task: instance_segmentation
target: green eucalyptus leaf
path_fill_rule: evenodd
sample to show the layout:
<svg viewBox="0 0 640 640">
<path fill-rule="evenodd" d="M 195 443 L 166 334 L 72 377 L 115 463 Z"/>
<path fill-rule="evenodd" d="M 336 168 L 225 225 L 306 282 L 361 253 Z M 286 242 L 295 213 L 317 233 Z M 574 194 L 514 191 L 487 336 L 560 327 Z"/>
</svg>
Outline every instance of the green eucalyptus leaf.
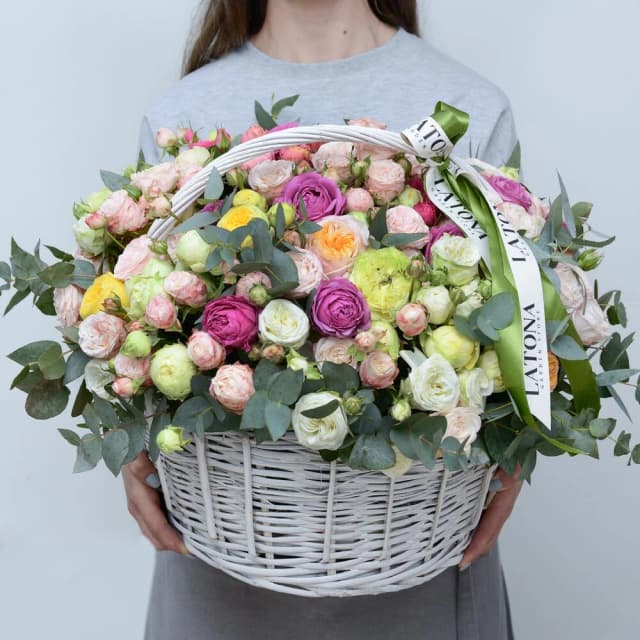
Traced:
<svg viewBox="0 0 640 640">
<path fill-rule="evenodd" d="M 74 267 L 73 276 L 71 280 L 71 283 L 83 289 L 87 289 L 94 281 L 96 277 L 95 269 L 92 263 L 87 260 L 81 259 L 75 259 L 73 262 Z"/>
<path fill-rule="evenodd" d="M 631 461 L 636 464 L 640 464 L 640 444 L 634 446 L 631 453 Z"/>
<path fill-rule="evenodd" d="M 39 358 L 51 348 L 60 347 L 58 342 L 47 340 L 43 340 L 41 341 L 37 341 L 27 344 L 11 353 L 6 357 L 17 363 L 24 366 L 37 364 Z"/>
<path fill-rule="evenodd" d="M 281 368 L 277 365 L 269 360 L 265 359 L 261 359 L 257 365 L 254 374 L 254 386 L 256 390 L 266 390 L 272 378 L 281 371 Z"/>
<path fill-rule="evenodd" d="M 218 220 L 218 216 L 209 211 L 201 211 L 188 218 L 188 219 L 178 225 L 173 229 L 172 233 L 182 233 L 191 230 L 198 229 L 212 225 Z"/>
<path fill-rule="evenodd" d="M 352 468 L 366 470 L 380 470 L 392 467 L 396 461 L 395 453 L 392 448 L 387 438 L 386 434 L 378 433 L 374 434 L 363 434 L 358 436 L 349 457 L 349 464 Z"/>
<path fill-rule="evenodd" d="M 273 440 L 275 441 L 282 437 L 291 424 L 291 410 L 287 405 L 278 402 L 268 401 L 265 408 L 265 413 L 266 425 Z"/>
<path fill-rule="evenodd" d="M 386 204 L 378 209 L 370 225 L 370 233 L 376 240 L 381 242 L 388 233 L 388 228 L 386 220 L 387 210 Z"/>
<path fill-rule="evenodd" d="M 172 425 L 184 428 L 187 432 L 195 432 L 200 435 L 212 425 L 214 417 L 212 408 L 207 398 L 200 396 L 196 396 L 187 399 L 181 403 L 174 414 L 172 421 Z"/>
<path fill-rule="evenodd" d="M 92 400 L 92 394 L 87 388 L 84 380 L 82 380 L 79 388 L 73 403 L 71 411 L 71 416 L 75 418 L 81 415 L 84 410 Z"/>
<path fill-rule="evenodd" d="M 611 418 L 599 418 L 591 421 L 589 425 L 589 431 L 594 438 L 601 439 L 607 438 L 613 431 L 616 425 L 616 420 Z"/>
<path fill-rule="evenodd" d="M 64 373 L 64 383 L 67 384 L 84 375 L 84 371 L 86 364 L 89 362 L 90 358 L 79 349 L 72 352 L 66 362 Z"/>
<path fill-rule="evenodd" d="M 392 443 L 406 456 L 414 460 L 419 459 L 414 449 L 411 437 L 411 432 L 409 428 L 405 427 L 398 427 L 390 430 L 389 436 Z"/>
<path fill-rule="evenodd" d="M 103 426 L 112 427 L 116 427 L 120 422 L 113 404 L 109 401 L 94 395 L 93 401 L 92 405 Z"/>
<path fill-rule="evenodd" d="M 59 380 L 43 380 L 34 384 L 27 396 L 25 407 L 27 414 L 34 419 L 43 420 L 49 419 L 60 415 L 65 409 L 67 405 L 70 393 L 68 388 Z"/>
<path fill-rule="evenodd" d="M 124 176 L 110 171 L 102 170 L 101 169 L 100 174 L 104 184 L 109 190 L 114 191 L 118 191 L 123 189 L 130 184 L 130 180 Z"/>
<path fill-rule="evenodd" d="M 123 429 L 109 430 L 104 437 L 102 447 L 102 454 L 105 464 L 115 477 L 119 474 L 121 467 L 127 455 L 129 447 L 129 437 L 127 431 Z"/>
<path fill-rule="evenodd" d="M 322 363 L 321 371 L 326 388 L 342 395 L 350 391 L 354 391 L 358 389 L 360 385 L 360 380 L 358 374 L 350 365 L 344 364 L 337 364 L 329 362 Z"/>
<path fill-rule="evenodd" d="M 381 240 L 381 244 L 388 247 L 401 247 L 417 241 L 423 240 L 427 234 L 421 233 L 386 233 Z"/>
<path fill-rule="evenodd" d="M 633 375 L 637 374 L 640 370 L 634 369 L 616 369 L 600 373 L 596 375 L 596 383 L 600 386 L 604 387 L 619 383 L 628 381 Z"/>
<path fill-rule="evenodd" d="M 59 262 L 48 267 L 37 274 L 42 281 L 51 286 L 58 288 L 63 288 L 71 284 L 72 278 L 74 271 L 74 265 L 69 262 Z"/>
<path fill-rule="evenodd" d="M 509 326 L 514 320 L 516 309 L 515 301 L 513 295 L 507 291 L 493 296 L 480 308 L 478 318 L 478 326 L 483 330 L 480 324 L 480 319 L 486 320 L 494 329 L 500 330 Z"/>
<path fill-rule="evenodd" d="M 56 312 L 54 302 L 54 287 L 49 287 L 36 296 L 34 301 L 36 306 L 44 315 L 55 316 Z"/>
<path fill-rule="evenodd" d="M 627 431 L 622 431 L 618 436 L 616 444 L 614 448 L 614 456 L 621 456 L 630 453 L 630 445 L 631 433 L 625 432 Z"/>
<path fill-rule="evenodd" d="M 219 172 L 215 167 L 211 167 L 211 172 L 204 193 L 204 197 L 209 200 L 216 200 L 220 198 L 224 190 L 224 186 L 222 178 Z"/>
<path fill-rule="evenodd" d="M 37 364 L 45 379 L 50 380 L 56 380 L 64 376 L 66 364 L 62 352 L 61 346 L 57 343 L 56 343 L 43 352 L 38 359 Z"/>
<path fill-rule="evenodd" d="M 255 392 L 244 407 L 241 420 L 240 429 L 245 430 L 258 430 L 266 427 L 266 418 L 265 414 L 266 406 L 269 401 L 266 390 L 260 389 Z"/>
<path fill-rule="evenodd" d="M 305 220 L 299 224 L 299 230 L 305 235 L 310 235 L 322 229 L 322 226 L 315 222 L 309 220 Z"/>
<path fill-rule="evenodd" d="M 256 100 L 254 103 L 254 107 L 255 111 L 256 121 L 263 129 L 268 130 L 272 129 L 278 125 L 272 116 L 272 115 L 268 113 L 262 105 Z"/>
<path fill-rule="evenodd" d="M 102 457 L 102 439 L 94 434 L 86 434 L 82 439 L 78 447 L 76 463 L 73 472 L 77 473 L 89 470 L 94 468 Z"/>
<path fill-rule="evenodd" d="M 304 380 L 304 373 L 301 371 L 294 371 L 290 369 L 286 369 L 273 377 L 268 386 L 268 396 L 271 401 L 282 403 L 286 405 L 291 405 L 298 401 Z"/>
<path fill-rule="evenodd" d="M 64 439 L 72 445 L 78 447 L 81 441 L 80 436 L 75 432 L 69 429 L 59 428 L 58 431 L 62 435 Z"/>
<path fill-rule="evenodd" d="M 341 405 L 341 401 L 337 398 L 321 406 L 308 409 L 301 412 L 304 417 L 311 419 L 322 419 L 330 415 L 336 411 Z"/>
<path fill-rule="evenodd" d="M 287 107 L 291 107 L 298 101 L 299 95 L 297 94 L 280 99 L 273 104 L 271 111 L 273 118 L 277 119 L 283 109 Z"/>
<path fill-rule="evenodd" d="M 587 359 L 587 355 L 583 348 L 578 344 L 574 338 L 568 335 L 561 335 L 552 342 L 550 347 L 552 352 L 561 359 L 572 361 L 585 360 Z"/>
</svg>

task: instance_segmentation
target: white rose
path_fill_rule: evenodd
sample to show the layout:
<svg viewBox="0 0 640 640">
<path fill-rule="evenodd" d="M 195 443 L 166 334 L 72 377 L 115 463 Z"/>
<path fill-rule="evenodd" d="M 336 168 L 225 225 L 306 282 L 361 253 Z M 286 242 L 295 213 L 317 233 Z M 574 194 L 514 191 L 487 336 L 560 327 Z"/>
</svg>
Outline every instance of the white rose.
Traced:
<svg viewBox="0 0 640 640">
<path fill-rule="evenodd" d="M 574 312 L 571 317 L 576 330 L 583 344 L 589 346 L 601 343 L 612 335 L 612 328 L 605 313 L 595 299 L 590 297 L 583 310 L 579 310 Z"/>
<path fill-rule="evenodd" d="M 443 324 L 448 320 L 454 309 L 453 303 L 451 300 L 448 289 L 444 286 L 428 286 L 420 289 L 416 296 L 415 301 L 425 307 L 428 313 L 429 323 L 435 325 Z"/>
<path fill-rule="evenodd" d="M 183 151 L 178 155 L 175 161 L 175 167 L 180 175 L 194 166 L 203 167 L 210 158 L 210 153 L 206 148 L 200 147 L 193 147 L 193 148 Z"/>
<path fill-rule="evenodd" d="M 338 449 L 341 445 L 349 431 L 346 414 L 341 403 L 331 414 L 322 418 L 310 418 L 303 416 L 302 412 L 315 408 L 321 407 L 336 400 L 336 396 L 328 392 L 319 392 L 304 395 L 299 399 L 294 408 L 292 416 L 292 425 L 298 440 L 300 444 L 310 449 L 319 450 L 323 449 L 332 450 Z"/>
<path fill-rule="evenodd" d="M 493 382 L 482 368 L 477 368 L 459 373 L 459 379 L 461 391 L 460 405 L 474 409 L 480 412 L 484 411 L 487 397 L 493 393 Z"/>
<path fill-rule="evenodd" d="M 469 238 L 444 234 L 433 246 L 431 250 L 432 265 L 436 268 L 446 268 L 448 283 L 455 286 L 460 286 L 468 283 L 476 277 L 478 272 L 478 266 L 481 256 L 475 241 Z"/>
<path fill-rule="evenodd" d="M 115 402 L 116 398 L 112 396 L 105 390 L 105 386 L 112 383 L 115 379 L 114 373 L 110 370 L 107 361 L 96 359 L 92 359 L 86 365 L 84 371 L 84 379 L 87 389 L 92 393 L 105 400 Z"/>
<path fill-rule="evenodd" d="M 296 348 L 302 346 L 309 335 L 310 325 L 307 315 L 297 304 L 287 300 L 277 299 L 268 303 L 260 315 L 259 320 L 259 329 L 260 335 L 263 340 L 284 346 Z"/>
<path fill-rule="evenodd" d="M 461 443 L 466 440 L 464 448 L 465 453 L 469 456 L 471 451 L 471 445 L 476 439 L 479 431 L 482 425 L 480 417 L 476 410 L 466 407 L 457 407 L 450 411 L 446 414 L 447 426 L 443 439 L 450 437 L 457 439 Z"/>
<path fill-rule="evenodd" d="M 289 293 L 295 298 L 308 296 L 320 283 L 324 277 L 323 267 L 322 263 L 316 254 L 310 251 L 302 249 L 288 252 L 296 267 L 298 274 L 298 286 Z"/>
<path fill-rule="evenodd" d="M 391 467 L 381 471 L 390 478 L 397 478 L 407 473 L 412 466 L 414 461 L 403 454 L 395 445 L 391 445 L 394 451 L 396 458 L 396 463 Z"/>
<path fill-rule="evenodd" d="M 250 187 L 270 200 L 279 195 L 285 184 L 292 176 L 294 165 L 291 161 L 285 160 L 266 160 L 253 167 L 249 173 L 248 180 Z"/>
<path fill-rule="evenodd" d="M 336 364 L 347 364 L 356 369 L 357 363 L 353 353 L 353 347 L 357 344 L 354 340 L 346 338 L 324 337 L 318 340 L 314 345 L 314 357 L 316 362 L 321 363 L 326 361 Z"/>
<path fill-rule="evenodd" d="M 414 350 L 413 352 L 403 351 L 399 354 L 410 365 L 411 370 L 407 379 L 408 386 L 411 396 L 411 401 L 414 407 L 423 411 L 446 412 L 457 406 L 460 396 L 460 386 L 458 377 L 453 367 L 444 357 L 437 353 L 428 358 L 421 352 Z"/>
<path fill-rule="evenodd" d="M 456 314 L 466 318 L 475 310 L 483 306 L 483 298 L 479 293 L 475 292 L 470 295 L 462 302 L 456 307 Z"/>
</svg>

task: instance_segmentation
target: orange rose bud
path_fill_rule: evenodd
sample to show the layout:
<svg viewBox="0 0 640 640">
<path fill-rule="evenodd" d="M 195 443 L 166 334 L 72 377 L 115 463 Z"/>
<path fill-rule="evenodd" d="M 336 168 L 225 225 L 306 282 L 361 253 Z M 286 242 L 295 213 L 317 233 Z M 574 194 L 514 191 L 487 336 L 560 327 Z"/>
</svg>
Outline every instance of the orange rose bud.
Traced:
<svg viewBox="0 0 640 640">
<path fill-rule="evenodd" d="M 551 391 L 555 390 L 558 384 L 559 362 L 558 358 L 552 353 L 548 352 L 549 375 L 550 387 Z"/>
</svg>

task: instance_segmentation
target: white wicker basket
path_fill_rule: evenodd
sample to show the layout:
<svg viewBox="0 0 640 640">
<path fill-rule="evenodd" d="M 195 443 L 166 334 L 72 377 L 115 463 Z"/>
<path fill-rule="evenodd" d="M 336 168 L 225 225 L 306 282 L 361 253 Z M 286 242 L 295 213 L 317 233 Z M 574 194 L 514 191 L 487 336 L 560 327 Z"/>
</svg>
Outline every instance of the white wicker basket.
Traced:
<svg viewBox="0 0 640 640">
<path fill-rule="evenodd" d="M 156 462 L 170 519 L 184 537 L 185 543 L 194 556 L 249 584 L 277 591 L 310 597 L 366 595 L 395 591 L 421 584 L 458 563 L 484 508 L 494 467 L 473 466 L 467 471 L 448 472 L 440 459 L 430 472 L 418 461 L 401 478 L 391 479 L 381 472 L 358 472 L 339 462 L 327 463 L 315 452 L 301 447 L 290 430 L 280 441 L 257 443 L 247 432 L 207 433 L 203 439 L 196 438 L 183 452 L 160 456 Z M 343 141 L 388 147 L 412 154 L 413 150 L 398 133 L 370 128 L 341 125 L 322 125 L 282 130 L 238 145 L 203 169 L 196 177 L 173 197 L 173 212 L 179 217 L 202 195 L 213 166 L 222 174 L 263 153 L 292 145 L 321 141 Z M 162 240 L 177 224 L 173 218 L 155 221 L 149 235 Z"/>
</svg>

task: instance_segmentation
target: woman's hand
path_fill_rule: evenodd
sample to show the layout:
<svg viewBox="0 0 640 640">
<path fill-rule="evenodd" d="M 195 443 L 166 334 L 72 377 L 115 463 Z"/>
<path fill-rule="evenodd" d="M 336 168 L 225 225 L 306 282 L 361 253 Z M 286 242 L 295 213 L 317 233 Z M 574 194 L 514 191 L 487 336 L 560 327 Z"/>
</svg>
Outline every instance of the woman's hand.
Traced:
<svg viewBox="0 0 640 640">
<path fill-rule="evenodd" d="M 500 532 L 513 509 L 522 486 L 523 481 L 517 478 L 520 470 L 516 470 L 515 476 L 511 476 L 499 468 L 491 482 L 496 484 L 501 483 L 489 505 L 485 510 L 459 565 L 460 570 L 464 570 L 473 562 L 490 551 L 497 539 Z"/>
<path fill-rule="evenodd" d="M 122 472 L 127 500 L 127 504 L 129 512 L 137 522 L 142 532 L 150 541 L 159 552 L 169 550 L 187 555 L 188 551 L 177 531 L 171 526 L 163 510 L 160 489 L 160 484 L 155 467 L 144 450 L 136 459 L 122 468 Z"/>
</svg>

